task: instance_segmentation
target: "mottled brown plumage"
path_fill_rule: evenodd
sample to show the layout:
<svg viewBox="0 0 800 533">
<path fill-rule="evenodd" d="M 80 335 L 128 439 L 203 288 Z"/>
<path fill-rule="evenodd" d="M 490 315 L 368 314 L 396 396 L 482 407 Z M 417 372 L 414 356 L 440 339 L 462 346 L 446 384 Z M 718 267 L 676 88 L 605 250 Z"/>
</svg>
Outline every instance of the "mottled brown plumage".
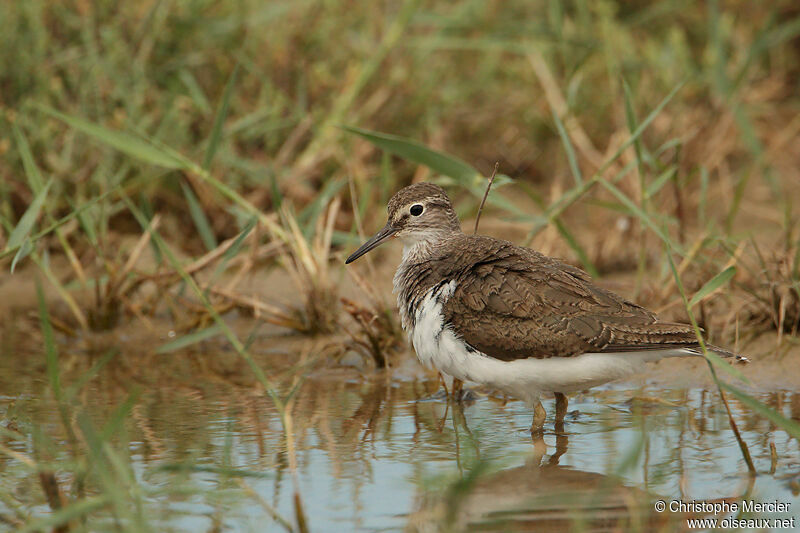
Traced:
<svg viewBox="0 0 800 533">
<path fill-rule="evenodd" d="M 405 261 L 398 272 L 399 301 L 405 309 L 406 320 L 413 322 L 415 310 L 430 289 L 444 282 L 455 281 L 458 287 L 442 306 L 445 320 L 470 346 L 489 356 L 505 361 L 526 358 L 568 357 L 588 352 L 630 351 L 636 349 L 661 349 L 671 346 L 695 347 L 698 343 L 693 330 L 689 325 L 659 322 L 653 313 L 595 285 L 584 271 L 530 249 L 489 237 L 463 234 L 460 229 L 455 213 L 445 192 L 435 184 L 419 183 L 403 189 L 392 197 L 388 206 L 390 223 L 401 229 L 411 216 L 402 209 L 423 199 L 428 210 L 441 209 L 423 227 L 441 225 L 447 228 L 447 237 L 438 239 L 419 260 Z"/>
<path fill-rule="evenodd" d="M 567 357 L 587 352 L 611 352 L 672 346 L 698 346 L 692 326 L 659 322 L 653 313 L 595 285 L 584 271 L 529 249 L 488 237 L 457 233 L 434 248 L 426 260 L 409 265 L 403 272 L 399 299 L 409 302 L 411 317 L 423 294 L 444 280 L 456 280 L 456 289 L 443 305 L 445 320 L 469 345 L 489 356 L 506 361 L 523 358 Z"/>
</svg>

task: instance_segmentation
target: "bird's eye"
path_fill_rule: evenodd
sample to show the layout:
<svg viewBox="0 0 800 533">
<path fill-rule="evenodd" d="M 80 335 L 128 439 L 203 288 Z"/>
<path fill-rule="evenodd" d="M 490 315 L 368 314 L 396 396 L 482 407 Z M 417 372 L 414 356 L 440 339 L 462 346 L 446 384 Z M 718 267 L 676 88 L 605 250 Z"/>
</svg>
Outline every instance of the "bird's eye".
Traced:
<svg viewBox="0 0 800 533">
<path fill-rule="evenodd" d="M 410 209 L 410 214 L 414 216 L 418 216 L 422 214 L 423 210 L 423 205 L 419 204 L 414 204 Z"/>
</svg>

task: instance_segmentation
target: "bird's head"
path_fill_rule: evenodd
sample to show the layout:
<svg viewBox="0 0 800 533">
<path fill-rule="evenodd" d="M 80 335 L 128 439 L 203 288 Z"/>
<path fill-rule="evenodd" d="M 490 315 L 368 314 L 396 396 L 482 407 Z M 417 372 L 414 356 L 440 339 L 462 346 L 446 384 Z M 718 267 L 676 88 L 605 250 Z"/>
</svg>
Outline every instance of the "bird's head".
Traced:
<svg viewBox="0 0 800 533">
<path fill-rule="evenodd" d="M 410 185 L 402 189 L 393 195 L 388 204 L 388 220 L 385 226 L 353 253 L 344 263 L 349 264 L 394 236 L 400 238 L 407 247 L 423 242 L 433 242 L 451 233 L 460 231 L 460 224 L 449 198 L 443 189 L 437 185 L 422 182 Z"/>
</svg>

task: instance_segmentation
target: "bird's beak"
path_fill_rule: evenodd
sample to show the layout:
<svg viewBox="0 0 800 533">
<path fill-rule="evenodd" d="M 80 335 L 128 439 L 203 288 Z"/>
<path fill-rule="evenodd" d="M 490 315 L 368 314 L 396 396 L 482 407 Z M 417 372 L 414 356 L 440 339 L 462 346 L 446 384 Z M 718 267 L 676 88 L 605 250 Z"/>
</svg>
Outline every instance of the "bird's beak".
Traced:
<svg viewBox="0 0 800 533">
<path fill-rule="evenodd" d="M 346 259 L 345 264 L 349 264 L 386 241 L 394 235 L 399 229 L 392 226 L 389 221 L 385 226 Z"/>
</svg>

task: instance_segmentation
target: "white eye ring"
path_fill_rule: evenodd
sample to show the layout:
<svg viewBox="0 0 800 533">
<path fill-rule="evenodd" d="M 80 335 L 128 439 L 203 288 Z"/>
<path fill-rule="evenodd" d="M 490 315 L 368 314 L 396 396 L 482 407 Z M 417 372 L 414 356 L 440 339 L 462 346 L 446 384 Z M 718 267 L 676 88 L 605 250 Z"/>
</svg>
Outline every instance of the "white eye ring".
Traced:
<svg viewBox="0 0 800 533">
<path fill-rule="evenodd" d="M 418 216 L 422 214 L 424 209 L 424 206 L 420 204 L 416 204 L 412 206 L 411 207 L 409 211 L 412 216 Z"/>
</svg>

